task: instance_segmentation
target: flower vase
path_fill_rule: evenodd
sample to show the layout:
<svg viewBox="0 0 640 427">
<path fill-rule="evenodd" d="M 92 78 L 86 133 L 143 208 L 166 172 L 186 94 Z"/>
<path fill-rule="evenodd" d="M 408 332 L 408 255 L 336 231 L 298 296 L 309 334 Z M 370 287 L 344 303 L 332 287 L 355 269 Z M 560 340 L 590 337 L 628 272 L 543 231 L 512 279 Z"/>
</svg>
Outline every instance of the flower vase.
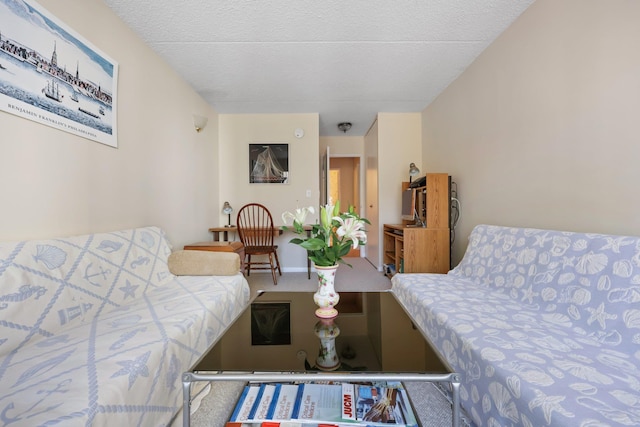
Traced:
<svg viewBox="0 0 640 427">
<path fill-rule="evenodd" d="M 336 272 L 338 268 L 338 264 L 333 266 L 315 266 L 318 276 L 318 288 L 314 296 L 314 302 L 319 307 L 315 312 L 316 316 L 320 318 L 333 318 L 338 315 L 338 311 L 334 307 L 339 303 L 339 294 L 335 291 L 334 284 Z"/>
<path fill-rule="evenodd" d="M 316 359 L 316 367 L 321 370 L 326 371 L 332 371 L 338 369 L 341 364 L 336 349 L 335 340 L 340 333 L 340 329 L 333 319 L 320 319 L 316 324 L 313 331 L 320 341 L 320 347 L 318 355 Z"/>
</svg>

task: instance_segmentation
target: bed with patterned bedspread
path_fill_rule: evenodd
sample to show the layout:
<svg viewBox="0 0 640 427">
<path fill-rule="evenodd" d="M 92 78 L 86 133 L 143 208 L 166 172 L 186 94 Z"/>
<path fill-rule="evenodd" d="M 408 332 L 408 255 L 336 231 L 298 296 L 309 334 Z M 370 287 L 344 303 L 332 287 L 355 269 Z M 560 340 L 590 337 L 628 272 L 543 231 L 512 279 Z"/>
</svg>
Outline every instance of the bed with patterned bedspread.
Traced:
<svg viewBox="0 0 640 427">
<path fill-rule="evenodd" d="M 249 301 L 249 287 L 242 273 L 216 276 L 174 276 L 167 267 L 171 246 L 162 230 L 155 226 L 137 229 L 49 240 L 0 243 L 0 425 L 119 426 L 158 426 L 172 424 L 182 407 L 181 373 L 190 369 L 201 355 L 239 314 Z"/>
<path fill-rule="evenodd" d="M 461 374 L 461 406 L 477 426 L 640 426 L 640 238 L 634 237 L 480 225 L 471 233 L 467 250 L 460 264 L 447 274 L 396 274 L 392 280 L 392 290 L 417 324 L 430 339 L 456 372 Z"/>
</svg>

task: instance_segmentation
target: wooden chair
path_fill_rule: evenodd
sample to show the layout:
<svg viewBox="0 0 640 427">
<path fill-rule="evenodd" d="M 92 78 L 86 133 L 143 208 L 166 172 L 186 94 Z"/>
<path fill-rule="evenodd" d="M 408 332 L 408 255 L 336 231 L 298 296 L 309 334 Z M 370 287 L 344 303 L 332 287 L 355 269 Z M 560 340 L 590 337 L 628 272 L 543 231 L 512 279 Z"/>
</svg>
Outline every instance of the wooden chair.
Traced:
<svg viewBox="0 0 640 427">
<path fill-rule="evenodd" d="M 257 203 L 251 203 L 244 206 L 238 211 L 236 224 L 240 240 L 244 246 L 246 262 L 245 263 L 246 274 L 249 276 L 251 270 L 261 270 L 270 269 L 272 274 L 274 285 L 277 285 L 277 281 L 276 268 L 280 276 L 282 275 L 277 253 L 277 247 L 274 243 L 274 236 L 276 232 L 273 221 L 272 216 L 266 207 Z M 262 256 L 268 256 L 268 261 L 261 260 L 257 262 L 251 258 L 255 255 Z"/>
</svg>

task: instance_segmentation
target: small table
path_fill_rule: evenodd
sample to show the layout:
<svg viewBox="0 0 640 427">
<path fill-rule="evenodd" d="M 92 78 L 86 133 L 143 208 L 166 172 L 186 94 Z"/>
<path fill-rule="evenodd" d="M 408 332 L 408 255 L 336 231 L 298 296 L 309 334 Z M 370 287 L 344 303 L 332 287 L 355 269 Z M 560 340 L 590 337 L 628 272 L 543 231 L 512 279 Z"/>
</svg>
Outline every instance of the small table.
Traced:
<svg viewBox="0 0 640 427">
<path fill-rule="evenodd" d="M 240 258 L 241 270 L 244 275 L 244 263 L 245 253 L 243 243 L 234 241 L 230 242 L 208 241 L 206 242 L 200 242 L 189 244 L 184 246 L 184 250 L 202 250 L 207 251 L 234 252 L 238 254 Z"/>
<path fill-rule="evenodd" d="M 216 227 L 209 228 L 209 232 L 213 232 L 213 241 L 217 242 L 220 241 L 220 233 L 223 233 L 223 240 L 228 242 L 229 238 L 228 233 L 231 232 L 236 233 L 237 231 L 237 226 L 233 225 L 232 226 Z"/>
</svg>

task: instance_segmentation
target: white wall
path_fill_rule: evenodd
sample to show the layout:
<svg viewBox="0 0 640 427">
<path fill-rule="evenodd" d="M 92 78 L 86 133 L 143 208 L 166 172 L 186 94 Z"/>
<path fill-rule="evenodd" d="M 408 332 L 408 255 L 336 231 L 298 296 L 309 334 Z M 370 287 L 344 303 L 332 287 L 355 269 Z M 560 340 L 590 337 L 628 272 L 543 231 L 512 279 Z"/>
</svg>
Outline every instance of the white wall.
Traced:
<svg viewBox="0 0 640 427">
<path fill-rule="evenodd" d="M 152 225 L 164 228 L 175 247 L 179 247 L 189 241 L 210 239 L 207 229 L 218 208 L 218 188 L 215 179 L 215 154 L 217 150 L 217 113 L 212 109 L 99 0 L 71 0 L 67 1 L 42 0 L 38 2 L 63 22 L 119 63 L 118 102 L 118 150 L 0 111 L 0 193 L 3 199 L 0 214 L 0 241 L 61 236 Z M 196 133 L 192 121 L 193 113 L 209 118 L 208 126 L 200 133 Z"/>
<path fill-rule="evenodd" d="M 396 224 L 401 223 L 401 187 L 403 181 L 408 181 L 409 177 L 408 172 L 410 163 L 415 162 L 424 174 L 424 168 L 419 164 L 422 156 L 421 133 L 421 113 L 379 113 L 377 117 L 377 156 L 366 159 L 367 164 L 377 164 L 377 176 L 378 190 L 377 201 L 373 202 L 369 201 L 365 203 L 377 206 L 378 210 L 377 218 L 371 217 L 373 231 L 369 232 L 368 239 L 367 257 L 380 271 L 382 268 L 382 261 L 383 245 L 382 232 L 383 224 Z"/>
<path fill-rule="evenodd" d="M 319 118 L 318 114 L 219 114 L 219 133 L 220 143 L 217 161 L 218 168 L 219 196 L 218 201 L 220 206 L 227 200 L 235 210 L 231 220 L 234 225 L 238 209 L 247 203 L 256 202 L 265 205 L 270 211 L 277 227 L 283 225 L 281 217 L 284 212 L 307 206 L 319 207 Z M 249 184 L 249 147 L 250 143 L 289 143 L 289 160 L 290 182 L 286 184 Z M 287 242 L 295 236 L 291 233 L 286 233 L 277 239 L 279 257 L 282 268 L 288 271 L 306 271 L 306 253 L 302 248 Z M 217 215 L 218 223 L 213 225 L 225 225 L 228 217 L 220 213 Z M 293 133 L 297 127 L 303 129 L 306 134 L 301 138 L 296 138 Z M 311 197 L 306 196 L 307 190 L 311 190 Z M 315 221 L 311 216 L 308 221 Z"/>
<path fill-rule="evenodd" d="M 319 141 L 320 145 L 320 153 L 323 154 L 326 152 L 326 148 L 329 147 L 331 155 L 342 155 L 359 156 L 364 154 L 364 136 L 335 136 L 331 137 L 320 137 Z"/>
<path fill-rule="evenodd" d="M 509 28 L 443 93 L 423 113 L 423 169 L 449 172 L 457 183 L 462 204 L 462 215 L 454 248 L 453 264 L 460 260 L 472 227 L 480 223 L 535 227 L 588 232 L 640 235 L 640 192 L 636 189 L 640 178 L 640 139 L 638 129 L 638 113 L 640 109 L 640 2 L 621 0 L 538 0 Z"/>
<path fill-rule="evenodd" d="M 378 113 L 378 148 L 379 154 L 378 163 L 379 171 L 378 175 L 379 187 L 379 229 L 382 230 L 382 224 L 389 223 L 396 224 L 401 222 L 401 183 L 409 180 L 409 166 L 412 161 L 420 168 L 422 177 L 428 170 L 421 164 L 422 154 L 421 137 L 422 133 L 421 126 L 421 113 Z M 428 172 L 441 172 L 434 167 Z"/>
</svg>

